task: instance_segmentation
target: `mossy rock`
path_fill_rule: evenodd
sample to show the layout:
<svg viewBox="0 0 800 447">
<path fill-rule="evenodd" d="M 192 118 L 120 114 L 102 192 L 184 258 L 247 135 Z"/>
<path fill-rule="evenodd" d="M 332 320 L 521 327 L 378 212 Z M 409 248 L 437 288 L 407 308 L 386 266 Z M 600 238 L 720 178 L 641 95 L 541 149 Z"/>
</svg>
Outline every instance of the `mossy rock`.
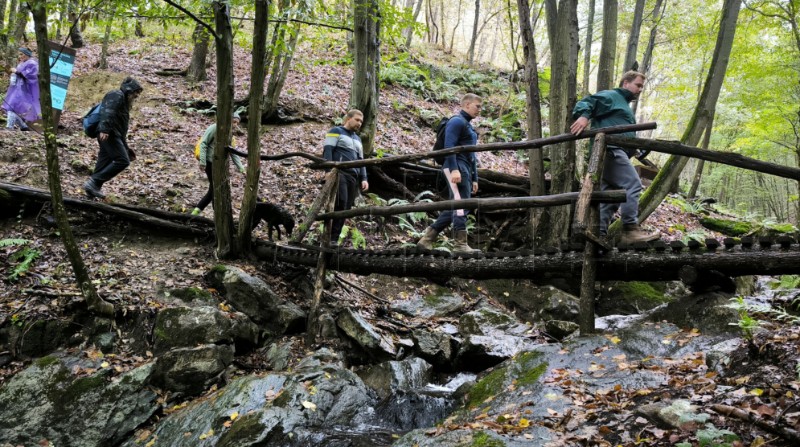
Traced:
<svg viewBox="0 0 800 447">
<path fill-rule="evenodd" d="M 756 228 L 752 223 L 735 220 L 731 220 L 718 218 L 704 217 L 700 219 L 701 225 L 707 229 L 721 233 L 728 236 L 742 236 L 750 233 Z"/>
<path fill-rule="evenodd" d="M 649 310 L 672 300 L 666 291 L 666 283 L 660 282 L 645 282 L 635 281 L 621 282 L 606 282 L 601 284 L 600 297 L 597 307 L 597 313 L 601 315 L 624 314 L 635 314 L 645 310 Z"/>
</svg>

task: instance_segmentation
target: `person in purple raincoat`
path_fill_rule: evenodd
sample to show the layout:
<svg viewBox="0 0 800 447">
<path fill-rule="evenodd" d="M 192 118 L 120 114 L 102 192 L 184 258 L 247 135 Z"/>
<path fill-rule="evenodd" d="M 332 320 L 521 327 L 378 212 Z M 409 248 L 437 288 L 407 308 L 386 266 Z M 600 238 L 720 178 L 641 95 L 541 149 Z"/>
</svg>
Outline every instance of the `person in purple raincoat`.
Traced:
<svg viewBox="0 0 800 447">
<path fill-rule="evenodd" d="M 22 131 L 30 130 L 28 124 L 41 119 L 41 111 L 39 97 L 38 75 L 39 71 L 38 62 L 32 56 L 32 52 L 26 48 L 19 48 L 19 63 L 16 68 L 10 68 L 10 75 L 9 87 L 2 105 L 3 109 L 7 111 L 7 128 L 12 129 L 17 124 Z"/>
</svg>

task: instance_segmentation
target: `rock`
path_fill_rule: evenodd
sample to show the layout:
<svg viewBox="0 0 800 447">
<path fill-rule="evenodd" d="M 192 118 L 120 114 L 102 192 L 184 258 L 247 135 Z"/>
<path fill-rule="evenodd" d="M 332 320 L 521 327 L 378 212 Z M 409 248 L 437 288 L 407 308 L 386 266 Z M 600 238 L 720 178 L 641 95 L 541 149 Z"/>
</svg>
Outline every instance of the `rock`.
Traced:
<svg viewBox="0 0 800 447">
<path fill-rule="evenodd" d="M 378 333 L 363 317 L 349 308 L 345 308 L 338 316 L 337 321 L 337 326 L 354 342 L 365 352 L 371 357 L 377 360 L 386 360 L 393 359 L 396 354 L 395 347 L 391 341 Z"/>
<path fill-rule="evenodd" d="M 469 335 L 464 338 L 456 359 L 456 363 L 462 370 L 476 372 L 482 371 L 500 363 L 527 349 L 531 349 L 534 345 L 528 338 L 496 332 L 492 335 Z"/>
<path fill-rule="evenodd" d="M 291 341 L 284 343 L 273 343 L 266 350 L 265 357 L 272 369 L 276 371 L 282 371 L 287 369 L 292 356 L 293 343 Z"/>
<path fill-rule="evenodd" d="M 407 392 L 424 387 L 432 379 L 431 365 L 421 358 L 408 358 L 401 361 L 390 361 L 381 363 L 370 367 L 358 374 L 367 386 L 375 390 L 381 399 L 385 399 L 398 392 Z"/>
<path fill-rule="evenodd" d="M 234 308 L 243 313 L 259 324 L 268 324 L 274 321 L 278 306 L 284 302 L 271 289 L 265 282 L 244 272 L 239 268 L 222 265 L 218 265 L 206 274 L 205 278 L 211 285 L 224 294 L 226 299 Z"/>
<path fill-rule="evenodd" d="M 731 355 L 738 350 L 741 344 L 741 340 L 737 338 L 733 338 L 714 345 L 706 351 L 705 362 L 708 368 L 722 375 L 731 363 L 732 359 Z"/>
<path fill-rule="evenodd" d="M 166 290 L 162 292 L 167 301 L 171 300 L 178 304 L 192 307 L 201 306 L 207 306 L 216 307 L 218 303 L 211 293 L 211 292 L 205 289 L 193 287 L 187 288 L 179 288 Z M 175 253 L 180 253 L 178 248 Z"/>
<path fill-rule="evenodd" d="M 498 332 L 516 334 L 522 334 L 531 328 L 517 321 L 515 317 L 496 308 L 484 305 L 475 310 L 462 315 L 459 321 L 459 333 L 463 335 L 489 335 Z"/>
<path fill-rule="evenodd" d="M 300 307 L 293 303 L 289 302 L 277 306 L 277 319 L 268 327 L 274 331 L 275 335 L 294 334 L 304 332 L 306 328 L 306 323 L 307 315 Z"/>
<path fill-rule="evenodd" d="M 671 403 L 665 402 L 660 402 L 644 405 L 636 409 L 635 414 L 640 415 L 648 419 L 663 429 L 669 429 L 680 428 L 683 423 L 698 420 L 697 408 L 685 400 L 677 400 Z M 698 419 L 704 419 L 702 415 Z"/>
<path fill-rule="evenodd" d="M 547 334 L 558 340 L 562 340 L 568 336 L 578 331 L 580 326 L 577 323 L 569 321 L 550 320 L 545 323 L 545 330 Z"/>
<path fill-rule="evenodd" d="M 74 158 L 70 160 L 70 166 L 75 173 L 81 175 L 89 175 L 93 173 L 93 169 L 79 158 Z"/>
<path fill-rule="evenodd" d="M 192 396 L 200 394 L 213 384 L 219 381 L 221 374 L 232 361 L 234 349 L 232 345 L 217 345 L 209 344 L 191 348 L 177 348 L 163 354 L 156 359 L 152 380 L 154 385 L 166 391 L 172 392 L 180 396 Z"/>
<path fill-rule="evenodd" d="M 533 284 L 526 280 L 493 280 L 485 282 L 493 297 L 508 308 L 513 310 L 519 319 L 533 323 L 539 321 L 556 320 L 572 321 L 577 320 L 579 298 L 550 285 L 541 286 Z"/>
<path fill-rule="evenodd" d="M 153 331 L 154 347 L 157 354 L 174 348 L 187 347 L 193 347 L 200 344 L 229 344 L 236 343 L 241 352 L 251 348 L 258 342 L 258 327 L 249 320 L 244 314 L 236 313 L 229 315 L 213 307 L 175 307 L 161 310 L 158 314 Z"/>
<path fill-rule="evenodd" d="M 0 346 L 6 346 L 5 350 L 10 351 L 14 357 L 24 359 L 40 357 L 46 355 L 67 344 L 73 335 L 77 333 L 79 328 L 71 322 L 57 319 L 39 319 L 31 322 L 24 322 L 20 325 L 11 324 L 0 329 Z"/>
<path fill-rule="evenodd" d="M 99 367 L 102 360 L 94 361 L 69 357 L 48 356 L 36 360 L 30 366 L 13 377 L 0 391 L 0 444 L 7 443 L 14 445 L 39 445 L 40 439 L 47 439 L 54 445 L 63 445 L 87 447 L 118 445 L 138 426 L 148 420 L 157 409 L 156 394 L 145 387 L 152 370 L 152 364 L 141 366 L 111 379 L 111 369 Z M 97 370 L 88 375 L 76 376 L 72 373 L 73 367 L 85 373 L 89 368 Z"/>
<path fill-rule="evenodd" d="M 656 309 L 648 315 L 652 321 L 668 321 L 680 327 L 695 328 L 702 328 L 704 333 L 716 333 L 720 334 L 733 332 L 737 330 L 735 324 L 740 319 L 735 309 L 728 307 L 732 294 L 718 292 L 687 295 Z"/>
<path fill-rule="evenodd" d="M 403 300 L 393 301 L 390 308 L 391 310 L 411 317 L 422 318 L 430 318 L 443 317 L 459 313 L 463 310 L 465 303 L 463 296 L 441 293 L 428 295 L 423 297 L 417 296 L 407 300 Z"/>
<path fill-rule="evenodd" d="M 460 344 L 455 338 L 448 334 L 440 331 L 432 331 L 421 329 L 416 329 L 412 331 L 412 337 L 415 344 L 417 354 L 422 358 L 429 362 L 439 369 L 447 371 L 452 370 L 453 366 L 453 360 Z"/>
<path fill-rule="evenodd" d="M 665 282 L 616 281 L 602 282 L 599 287 L 600 292 L 596 307 L 597 314 L 601 316 L 639 314 L 645 311 L 653 309 L 671 300 L 667 293 L 667 287 Z"/>
</svg>

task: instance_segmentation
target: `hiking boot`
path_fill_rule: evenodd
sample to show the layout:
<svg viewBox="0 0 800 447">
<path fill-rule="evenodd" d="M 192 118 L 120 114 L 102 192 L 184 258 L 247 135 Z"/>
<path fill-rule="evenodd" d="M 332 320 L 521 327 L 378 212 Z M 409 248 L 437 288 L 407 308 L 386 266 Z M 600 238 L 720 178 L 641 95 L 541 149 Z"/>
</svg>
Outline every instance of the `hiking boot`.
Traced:
<svg viewBox="0 0 800 447">
<path fill-rule="evenodd" d="M 648 242 L 656 240 L 660 238 L 660 232 L 649 232 L 642 230 L 638 224 L 628 224 L 624 225 L 620 241 L 621 244 L 627 244 L 629 245 L 638 242 Z"/>
<path fill-rule="evenodd" d="M 455 243 L 453 247 L 453 253 L 476 253 L 482 251 L 479 249 L 475 249 L 470 247 L 467 242 L 467 238 L 468 234 L 466 230 L 461 230 L 456 232 L 455 237 Z"/>
<path fill-rule="evenodd" d="M 424 234 L 421 239 L 417 243 L 417 248 L 427 250 L 433 250 L 433 245 L 436 241 L 438 237 L 439 232 L 431 227 L 427 227 Z"/>
<path fill-rule="evenodd" d="M 101 192 L 99 186 L 98 188 L 91 178 L 82 185 L 86 194 L 90 198 L 94 198 L 103 199 L 107 196 Z"/>
</svg>

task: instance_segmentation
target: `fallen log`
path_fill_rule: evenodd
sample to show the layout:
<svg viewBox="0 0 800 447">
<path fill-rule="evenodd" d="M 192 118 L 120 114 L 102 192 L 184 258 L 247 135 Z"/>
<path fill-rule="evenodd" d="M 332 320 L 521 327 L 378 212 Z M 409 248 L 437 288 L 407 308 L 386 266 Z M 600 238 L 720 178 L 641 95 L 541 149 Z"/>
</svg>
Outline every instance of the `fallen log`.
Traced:
<svg viewBox="0 0 800 447">
<path fill-rule="evenodd" d="M 753 414 L 737 408 L 726 405 L 716 404 L 711 407 L 717 413 L 727 416 L 731 416 L 753 424 L 767 431 L 778 435 L 786 440 L 791 441 L 796 445 L 800 445 L 800 432 L 785 426 L 770 423 L 760 418 Z"/>
<path fill-rule="evenodd" d="M 208 219 L 195 217 L 179 215 L 178 222 L 139 211 L 134 211 L 121 206 L 94 201 L 69 198 L 64 198 L 63 203 L 70 208 L 77 209 L 92 210 L 121 217 L 127 220 L 149 227 L 162 229 L 171 231 L 177 234 L 182 234 L 192 237 L 207 237 L 213 234 L 213 225 L 209 225 Z M 52 200 L 50 193 L 44 190 L 11 183 L 0 182 L 0 188 L 12 195 L 16 195 L 41 202 L 48 202 Z M 178 214 L 157 210 L 149 210 L 164 216 L 168 214 Z"/>
</svg>

